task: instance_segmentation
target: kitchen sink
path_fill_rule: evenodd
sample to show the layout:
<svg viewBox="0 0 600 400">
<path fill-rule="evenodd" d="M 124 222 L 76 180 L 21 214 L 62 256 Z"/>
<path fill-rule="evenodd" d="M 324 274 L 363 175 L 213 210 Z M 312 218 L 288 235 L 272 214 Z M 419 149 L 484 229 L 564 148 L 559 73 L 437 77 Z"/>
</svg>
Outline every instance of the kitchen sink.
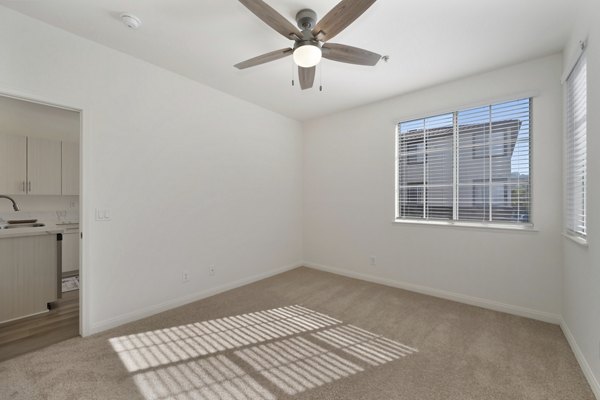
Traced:
<svg viewBox="0 0 600 400">
<path fill-rule="evenodd" d="M 6 229 L 25 228 L 30 228 L 43 227 L 46 225 L 42 223 L 26 223 L 24 224 L 14 224 L 2 226 L 0 226 L 0 229 Z"/>
</svg>

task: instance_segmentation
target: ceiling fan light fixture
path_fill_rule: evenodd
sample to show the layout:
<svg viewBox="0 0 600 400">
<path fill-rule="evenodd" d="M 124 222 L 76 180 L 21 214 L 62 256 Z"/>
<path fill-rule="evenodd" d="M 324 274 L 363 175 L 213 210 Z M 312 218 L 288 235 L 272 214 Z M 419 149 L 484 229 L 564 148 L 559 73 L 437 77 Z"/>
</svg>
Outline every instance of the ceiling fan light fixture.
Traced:
<svg viewBox="0 0 600 400">
<path fill-rule="evenodd" d="M 306 68 L 310 68 L 316 66 L 320 61 L 322 56 L 322 52 L 321 48 L 317 45 L 312 43 L 308 43 L 299 46 L 294 50 L 293 55 L 294 62 L 300 67 Z"/>
</svg>

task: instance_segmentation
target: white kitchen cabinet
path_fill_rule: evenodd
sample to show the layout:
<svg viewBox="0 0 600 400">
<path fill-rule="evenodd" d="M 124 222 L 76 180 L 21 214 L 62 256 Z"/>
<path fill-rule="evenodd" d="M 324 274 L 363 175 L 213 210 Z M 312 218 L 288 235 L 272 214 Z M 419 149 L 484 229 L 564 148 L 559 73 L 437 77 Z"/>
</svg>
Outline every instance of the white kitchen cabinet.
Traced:
<svg viewBox="0 0 600 400">
<path fill-rule="evenodd" d="M 75 230 L 72 232 L 68 231 L 63 234 L 62 247 L 62 273 L 68 272 L 79 271 L 79 230 Z"/>
<path fill-rule="evenodd" d="M 26 193 L 27 171 L 27 138 L 23 136 L 10 135 L 0 134 L 0 194 L 17 195 Z"/>
<path fill-rule="evenodd" d="M 79 195 L 79 170 L 80 166 L 79 155 L 79 143 L 67 142 L 62 142 L 62 195 Z"/>
<path fill-rule="evenodd" d="M 29 194 L 34 195 L 79 195 L 79 144 L 55 140 L 12 135 L 0 134 L 0 194 L 17 195 Z"/>
<path fill-rule="evenodd" d="M 37 195 L 61 195 L 61 141 L 28 137 L 27 142 L 27 190 L 28 194 Z"/>
<path fill-rule="evenodd" d="M 58 291 L 57 238 L 55 234 L 0 238 L 0 287 L 0 323 L 48 311 L 47 303 L 55 301 L 59 295 Z"/>
</svg>

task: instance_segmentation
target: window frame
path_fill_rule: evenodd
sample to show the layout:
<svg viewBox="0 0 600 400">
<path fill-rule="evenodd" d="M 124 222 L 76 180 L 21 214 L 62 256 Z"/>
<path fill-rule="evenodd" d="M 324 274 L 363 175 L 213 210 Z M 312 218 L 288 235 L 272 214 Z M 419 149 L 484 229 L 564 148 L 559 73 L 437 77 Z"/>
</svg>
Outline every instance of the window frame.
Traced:
<svg viewBox="0 0 600 400">
<path fill-rule="evenodd" d="M 533 108 L 534 98 L 538 97 L 540 92 L 532 91 L 493 100 L 472 103 L 461 107 L 455 107 L 447 111 L 441 111 L 429 113 L 423 113 L 407 118 L 398 119 L 395 125 L 395 151 L 396 155 L 394 164 L 395 172 L 395 200 L 393 224 L 404 225 L 429 225 L 473 229 L 538 232 L 534 224 L 533 179 L 534 174 L 532 170 L 534 162 L 533 135 L 534 118 Z M 453 207 L 455 211 L 453 216 L 450 220 L 432 219 L 403 218 L 400 213 L 400 182 L 399 178 L 400 166 L 400 142 L 401 138 L 400 127 L 402 123 L 423 119 L 432 118 L 446 114 L 457 114 L 462 111 L 482 107 L 489 107 L 505 103 L 514 102 L 529 100 L 528 121 L 529 125 L 528 138 L 529 162 L 529 197 L 528 222 L 494 220 L 490 221 L 466 220 L 455 219 L 458 203 L 458 190 L 459 184 L 457 180 L 458 166 L 455 167 L 452 185 L 454 190 Z M 455 117 L 454 130 L 452 135 L 454 144 L 453 151 L 453 157 L 458 151 L 458 136 L 456 132 L 458 123 Z M 503 155 L 492 155 L 492 157 L 507 156 L 507 146 L 505 142 Z M 509 133 L 503 130 L 504 138 Z M 423 154 L 424 159 L 427 154 Z M 505 197 L 507 196 L 505 187 Z"/>
</svg>

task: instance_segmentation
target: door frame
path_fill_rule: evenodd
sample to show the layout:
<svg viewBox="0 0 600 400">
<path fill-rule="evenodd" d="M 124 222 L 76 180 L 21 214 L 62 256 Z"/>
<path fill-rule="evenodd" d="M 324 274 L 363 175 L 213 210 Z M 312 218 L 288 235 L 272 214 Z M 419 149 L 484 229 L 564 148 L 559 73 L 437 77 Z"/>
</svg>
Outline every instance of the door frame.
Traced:
<svg viewBox="0 0 600 400">
<path fill-rule="evenodd" d="M 91 153 L 90 120 L 89 107 L 81 104 L 73 105 L 69 100 L 55 99 L 49 99 L 43 96 L 0 87 L 0 96 L 14 99 L 62 109 L 79 113 L 80 118 L 79 141 L 79 157 L 80 161 L 79 182 L 79 228 L 80 232 L 79 249 L 79 271 L 80 283 L 79 306 L 79 333 L 83 338 L 91 333 L 90 326 L 89 310 L 90 304 L 90 286 L 88 277 L 92 274 L 89 261 L 90 235 L 90 230 L 86 229 L 92 224 L 87 210 L 91 210 L 90 197 L 90 188 L 89 179 L 83 179 L 91 175 L 91 164 L 89 154 Z"/>
</svg>

